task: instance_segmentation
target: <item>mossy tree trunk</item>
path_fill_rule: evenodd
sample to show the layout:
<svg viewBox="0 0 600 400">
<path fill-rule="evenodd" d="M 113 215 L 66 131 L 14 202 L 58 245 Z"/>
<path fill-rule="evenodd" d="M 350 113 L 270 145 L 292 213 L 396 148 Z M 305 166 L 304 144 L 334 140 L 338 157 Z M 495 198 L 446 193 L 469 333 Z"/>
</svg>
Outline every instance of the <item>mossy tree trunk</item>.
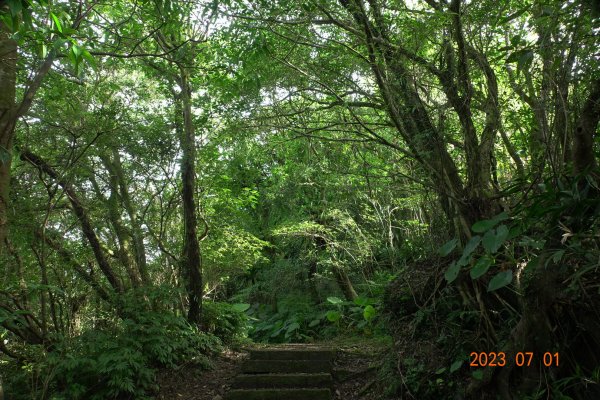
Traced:
<svg viewBox="0 0 600 400">
<path fill-rule="evenodd" d="M 1 254 L 7 232 L 10 179 L 11 156 L 15 123 L 15 99 L 16 77 L 17 43 L 11 38 L 0 21 L 0 252 Z"/>
<path fill-rule="evenodd" d="M 199 324 L 201 320 L 202 298 L 203 293 L 202 264 L 200 246 L 198 236 L 198 221 L 196 207 L 195 190 L 196 186 L 195 163 L 196 151 L 195 132 L 192 115 L 191 87 L 189 81 L 189 72 L 181 66 L 179 80 L 181 92 L 180 98 L 183 115 L 183 128 L 180 139 L 183 156 L 181 162 L 182 191 L 184 234 L 183 254 L 181 260 L 183 270 L 186 277 L 186 287 L 188 299 L 188 322 L 195 324 Z"/>
</svg>

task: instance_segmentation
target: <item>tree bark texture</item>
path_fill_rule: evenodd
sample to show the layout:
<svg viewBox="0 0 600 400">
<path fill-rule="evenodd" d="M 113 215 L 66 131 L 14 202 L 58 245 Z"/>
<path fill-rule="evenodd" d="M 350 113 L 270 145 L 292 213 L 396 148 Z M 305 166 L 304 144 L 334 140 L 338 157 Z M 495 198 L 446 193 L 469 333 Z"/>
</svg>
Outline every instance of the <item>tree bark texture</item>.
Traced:
<svg viewBox="0 0 600 400">
<path fill-rule="evenodd" d="M 181 259 L 182 267 L 186 277 L 186 285 L 188 300 L 188 322 L 199 325 L 201 321 L 202 298 L 203 294 L 202 263 L 200 248 L 198 237 L 195 191 L 196 186 L 195 163 L 196 152 L 195 131 L 192 116 L 191 91 L 188 72 L 181 67 L 180 85 L 181 89 L 181 101 L 183 116 L 183 131 L 181 137 L 181 146 L 183 155 L 181 163 L 183 215 L 184 225 L 184 237 L 183 254 Z"/>
<path fill-rule="evenodd" d="M 597 166 L 594 153 L 594 138 L 598 124 L 600 121 L 600 79 L 596 79 L 592 84 L 590 93 L 584 105 L 580 116 L 579 121 L 574 133 L 573 144 L 573 171 L 576 176 L 586 171 L 594 172 Z"/>
<path fill-rule="evenodd" d="M 7 235 L 10 179 L 11 158 L 13 139 L 13 135 L 15 124 L 15 101 L 16 79 L 17 44 L 5 31 L 3 24 L 0 21 L 0 254 L 2 250 Z"/>
</svg>

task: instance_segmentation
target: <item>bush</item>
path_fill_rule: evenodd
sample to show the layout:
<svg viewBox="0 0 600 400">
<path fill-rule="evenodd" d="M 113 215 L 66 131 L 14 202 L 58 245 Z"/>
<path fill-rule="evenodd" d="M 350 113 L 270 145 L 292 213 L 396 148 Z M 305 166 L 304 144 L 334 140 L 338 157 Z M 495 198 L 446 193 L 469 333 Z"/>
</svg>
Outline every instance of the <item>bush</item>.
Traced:
<svg viewBox="0 0 600 400">
<path fill-rule="evenodd" d="M 249 304 L 236 304 L 232 305 L 227 303 L 217 302 L 203 302 L 203 313 L 202 318 L 205 331 L 215 335 L 228 345 L 247 338 L 249 326 L 248 318 L 244 312 L 249 308 Z"/>
<path fill-rule="evenodd" d="M 50 398 L 54 400 L 70 399 L 68 400 L 87 399 L 93 400 L 129 398 L 145 399 L 158 389 L 155 380 L 155 370 L 159 367 L 174 367 L 186 363 L 191 363 L 205 367 L 209 365 L 207 355 L 219 351 L 221 347 L 220 340 L 213 335 L 201 332 L 187 323 L 184 319 L 166 311 L 141 311 L 134 318 L 127 318 L 106 329 L 90 329 L 75 338 L 58 341 L 53 350 L 40 360 L 22 368 L 19 373 L 8 377 L 7 392 L 13 394 L 12 399 Z M 19 392 L 15 389 L 27 388 Z"/>
</svg>

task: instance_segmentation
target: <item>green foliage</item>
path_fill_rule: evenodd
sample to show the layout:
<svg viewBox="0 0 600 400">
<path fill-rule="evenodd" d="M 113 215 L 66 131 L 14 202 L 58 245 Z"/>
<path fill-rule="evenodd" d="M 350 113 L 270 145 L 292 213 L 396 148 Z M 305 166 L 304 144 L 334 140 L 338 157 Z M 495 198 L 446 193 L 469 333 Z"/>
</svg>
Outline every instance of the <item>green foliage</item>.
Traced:
<svg viewBox="0 0 600 400">
<path fill-rule="evenodd" d="M 247 338 L 249 326 L 248 318 L 245 313 L 249 307 L 249 304 L 232 304 L 220 302 L 213 302 L 205 301 L 203 304 L 203 313 L 202 315 L 203 325 L 207 332 L 215 335 L 226 344 L 233 344 L 237 342 L 242 341 Z"/>
<path fill-rule="evenodd" d="M 113 331 L 94 330 L 86 332 L 71 343 L 65 343 L 65 348 L 48 359 L 49 368 L 54 371 L 59 383 L 67 386 L 62 395 L 70 399 L 85 398 L 93 392 L 92 399 L 112 398 L 124 395 L 142 396 L 156 389 L 154 378 L 154 368 L 161 366 L 171 367 L 190 362 L 200 365 L 206 366 L 208 362 L 206 355 L 212 354 L 220 349 L 220 342 L 215 337 L 201 332 L 190 326 L 181 318 L 168 313 L 141 312 L 134 319 L 126 319 Z"/>
<path fill-rule="evenodd" d="M 457 238 L 453 238 L 455 239 L 452 239 L 446 243 L 441 247 L 440 248 L 438 252 L 440 256 L 446 256 L 452 252 L 456 247 L 458 245 L 459 241 Z"/>
<path fill-rule="evenodd" d="M 16 390 L 14 399 L 42 399 L 50 392 L 54 393 L 52 399 L 88 399 L 95 400 L 121 398 L 149 398 L 157 389 L 155 378 L 156 369 L 160 367 L 175 368 L 184 364 L 205 368 L 210 365 L 208 357 L 221 350 L 221 341 L 214 335 L 202 332 L 191 326 L 183 319 L 166 310 L 158 311 L 149 311 L 129 302 L 122 310 L 130 316 L 106 327 L 94 327 L 73 338 L 63 338 L 55 343 L 55 347 L 49 353 L 38 353 L 38 361 L 14 375 L 7 377 L 7 389 L 10 394 L 13 388 L 23 385 L 28 388 L 26 392 Z"/>
<path fill-rule="evenodd" d="M 318 336 L 317 326 L 311 322 L 324 316 L 324 312 L 315 309 L 310 298 L 299 295 L 290 295 L 280 299 L 277 303 L 277 307 L 275 311 L 269 305 L 259 304 L 252 306 L 248 313 L 252 322 L 252 326 L 250 330 L 250 336 L 255 340 L 261 342 L 272 342 L 276 343 L 287 342 L 302 342 L 309 341 Z"/>
<path fill-rule="evenodd" d="M 377 332 L 381 333 L 383 327 L 378 320 L 378 314 L 379 301 L 373 298 L 359 297 L 353 301 L 345 301 L 336 297 L 329 297 L 327 300 L 328 305 L 333 308 L 326 312 L 325 316 L 328 321 L 332 323 L 344 334 L 355 333 L 368 335 L 372 335 Z M 322 317 L 312 321 L 313 326 L 317 326 L 323 319 Z"/>
<path fill-rule="evenodd" d="M 510 339 L 510 330 L 543 293 L 537 285 L 548 271 L 557 271 L 561 284 L 544 327 L 537 327 L 558 344 L 583 354 L 596 354 L 598 324 L 585 315 L 598 315 L 598 173 L 567 180 L 586 101 L 598 70 L 596 16 L 588 11 L 590 2 L 515 2 L 399 2 L 374 1 L 350 11 L 345 2 L 92 2 L 82 7 L 69 1 L 6 0 L 0 10 L 0 30 L 18 43 L 17 83 L 3 93 L 17 91 L 16 104 L 30 105 L 0 148 L 0 168 L 11 162 L 10 199 L 0 199 L 7 211 L 12 250 L 0 254 L 1 297 L 0 332 L 8 347 L 28 361 L 22 370 L 0 358 L 21 398 L 141 398 L 153 394 L 155 369 L 199 362 L 222 342 L 233 345 L 247 336 L 263 342 L 309 341 L 349 333 L 373 335 L 400 321 L 423 354 L 389 362 L 390 374 L 401 366 L 404 381 L 396 386 L 420 398 L 444 398 L 459 391 L 459 380 L 475 379 L 456 364 L 470 345 L 497 347 Z M 179 100 L 190 89 L 192 125 L 197 128 L 196 204 L 202 248 L 203 289 L 214 301 L 204 301 L 204 335 L 175 314 L 184 313 L 186 276 L 181 271 L 182 230 L 180 161 L 183 120 Z M 386 318 L 381 302 L 384 288 L 397 273 L 403 280 L 394 306 L 402 308 L 393 318 Z M 57 178 L 17 157 L 24 149 L 37 153 L 55 169 Z M 353 303 L 341 299 L 342 272 L 361 296 Z M 84 210 L 99 244 L 92 250 L 81 223 Z M 569 394 L 569 377 L 560 377 L 551 392 Z M 582 364 L 580 377 L 588 377 L 594 360 Z M 125 289 L 110 287 L 107 268 Z M 189 72 L 188 87 L 182 89 L 180 72 Z M 455 281 L 471 278 L 460 295 Z M 60 238 L 56 247 L 43 239 L 45 235 Z M 48 348 L 37 345 L 39 330 Z M 76 193 L 81 207 L 68 203 Z M 598 134 L 590 150 L 598 151 Z M 57 182 L 69 182 L 71 193 Z M 493 217 L 490 210 L 508 210 Z M 420 287 L 410 278 L 422 278 Z"/>
</svg>

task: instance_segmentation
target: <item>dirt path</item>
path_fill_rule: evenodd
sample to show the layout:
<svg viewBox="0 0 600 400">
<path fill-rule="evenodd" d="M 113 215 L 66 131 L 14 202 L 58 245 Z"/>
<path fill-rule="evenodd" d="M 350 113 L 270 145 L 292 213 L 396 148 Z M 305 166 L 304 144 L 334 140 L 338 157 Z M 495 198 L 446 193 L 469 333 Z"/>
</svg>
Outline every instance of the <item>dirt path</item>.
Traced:
<svg viewBox="0 0 600 400">
<path fill-rule="evenodd" d="M 209 370 L 203 370 L 197 367 L 182 368 L 178 371 L 164 371 L 159 374 L 158 379 L 160 390 L 156 398 L 158 400 L 171 400 L 175 399 L 188 400 L 222 400 L 225 394 L 229 389 L 233 379 L 239 372 L 241 364 L 248 355 L 247 351 L 239 351 L 227 350 L 217 358 L 213 360 L 213 368 Z"/>
</svg>

